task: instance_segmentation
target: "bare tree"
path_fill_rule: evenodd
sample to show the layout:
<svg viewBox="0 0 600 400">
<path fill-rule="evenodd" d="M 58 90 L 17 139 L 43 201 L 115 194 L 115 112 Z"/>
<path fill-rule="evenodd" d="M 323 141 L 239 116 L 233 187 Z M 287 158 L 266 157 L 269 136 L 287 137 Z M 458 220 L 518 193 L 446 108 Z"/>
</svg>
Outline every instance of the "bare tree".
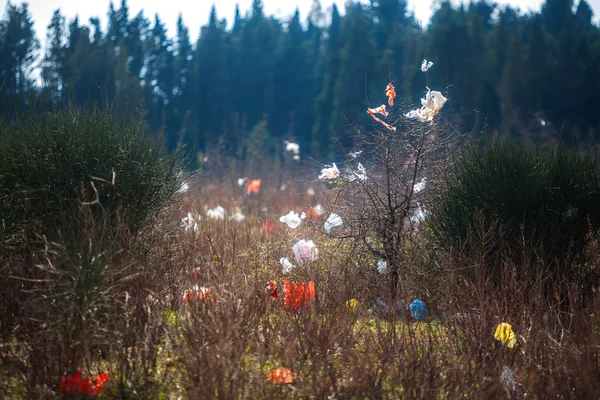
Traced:
<svg viewBox="0 0 600 400">
<path fill-rule="evenodd" d="M 357 147 L 347 154 L 338 178 L 329 183 L 335 185 L 327 192 L 331 195 L 329 209 L 343 217 L 344 230 L 333 231 L 335 238 L 350 238 L 360 241 L 373 256 L 385 261 L 390 278 L 390 292 L 392 299 L 396 301 L 400 270 L 404 262 L 403 249 L 427 215 L 428 193 L 435 185 L 440 174 L 449 164 L 449 153 L 455 143 L 450 123 L 424 122 L 410 119 L 406 113 L 390 125 L 374 117 L 381 125 L 377 124 L 373 130 L 366 131 L 355 129 L 354 141 Z"/>
</svg>

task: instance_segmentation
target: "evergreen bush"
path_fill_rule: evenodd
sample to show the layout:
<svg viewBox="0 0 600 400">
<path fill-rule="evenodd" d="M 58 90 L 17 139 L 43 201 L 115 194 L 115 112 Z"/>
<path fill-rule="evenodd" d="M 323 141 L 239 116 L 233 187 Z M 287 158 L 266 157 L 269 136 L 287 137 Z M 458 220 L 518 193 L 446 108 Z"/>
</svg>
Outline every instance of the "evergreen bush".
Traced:
<svg viewBox="0 0 600 400">
<path fill-rule="evenodd" d="M 90 219 L 82 214 L 82 204 L 86 212 L 91 212 L 95 221 L 124 223 L 131 232 L 137 231 L 152 219 L 179 186 L 177 175 L 179 168 L 177 155 L 163 155 L 157 143 L 144 133 L 144 123 L 130 119 L 114 117 L 110 110 L 91 109 L 83 112 L 68 110 L 29 119 L 18 123 L 0 122 L 0 237 L 6 238 L 34 227 L 35 233 L 47 235 L 77 233 Z"/>
<path fill-rule="evenodd" d="M 146 262 L 144 253 L 153 245 L 151 239 L 152 225 L 180 185 L 180 164 L 178 154 L 163 154 L 158 143 L 144 133 L 144 123 L 130 118 L 115 117 L 110 110 L 89 109 L 83 112 L 68 110 L 24 120 L 19 123 L 0 121 L 0 284 L 7 289 L 0 294 L 0 342 L 17 338 L 50 357 L 38 360 L 35 374 L 47 368 L 60 368 L 53 373 L 61 374 L 66 365 L 80 365 L 82 359 L 107 340 L 108 322 L 114 325 L 125 324 L 120 311 L 114 311 L 123 292 L 136 293 L 145 298 L 144 291 L 157 281 L 143 279 L 162 267 L 162 263 Z M 57 362 L 53 359 L 62 354 L 64 358 Z"/>
<path fill-rule="evenodd" d="M 572 284 L 577 281 L 581 290 L 590 290 L 597 284 L 598 278 L 592 269 L 582 270 L 581 265 L 585 264 L 586 247 L 600 226 L 600 208 L 596 207 L 600 199 L 600 160 L 597 156 L 580 153 L 576 149 L 558 148 L 551 154 L 544 154 L 516 143 L 495 141 L 485 148 L 467 147 L 460 154 L 447 175 L 445 184 L 437 196 L 430 221 L 431 233 L 440 247 L 460 256 L 470 257 L 479 254 L 484 257 L 487 277 L 499 283 L 506 255 L 520 267 L 533 266 L 536 274 L 543 274 L 554 293 L 557 282 Z"/>
</svg>

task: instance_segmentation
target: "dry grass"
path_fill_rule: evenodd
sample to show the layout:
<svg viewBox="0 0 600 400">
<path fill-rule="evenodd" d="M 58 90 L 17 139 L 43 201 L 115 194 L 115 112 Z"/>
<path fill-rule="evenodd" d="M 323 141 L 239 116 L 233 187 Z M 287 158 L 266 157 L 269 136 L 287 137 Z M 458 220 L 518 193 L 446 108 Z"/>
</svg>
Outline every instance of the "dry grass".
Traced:
<svg viewBox="0 0 600 400">
<path fill-rule="evenodd" d="M 59 398 L 58 381 L 78 368 L 88 377 L 106 369 L 112 378 L 98 398 L 143 399 L 161 398 L 222 399 L 260 398 L 375 399 L 418 398 L 600 398 L 599 296 L 583 306 L 574 287 L 566 310 L 552 305 L 542 297 L 542 277 L 506 276 L 502 287 L 487 284 L 477 271 L 483 268 L 482 258 L 475 256 L 456 262 L 439 253 L 434 257 L 422 230 L 407 240 L 405 261 L 400 272 L 400 297 L 405 307 L 376 314 L 371 306 L 378 297 L 388 303 L 389 276 L 377 274 L 375 262 L 357 242 L 329 237 L 321 230 L 325 215 L 292 231 L 277 219 L 291 210 L 299 211 L 318 202 L 327 204 L 327 194 L 316 184 L 317 198 L 306 195 L 307 184 L 289 182 L 285 192 L 263 183 L 261 194 L 248 196 L 234 184 L 211 185 L 199 177 L 177 205 L 163 212 L 161 223 L 134 236 L 123 235 L 116 243 L 100 246 L 97 229 L 83 234 L 76 250 L 63 251 L 66 244 L 31 243 L 31 251 L 17 257 L 3 249 L 0 262 L 40 265 L 35 281 L 17 284 L 11 276 L 0 276 L 1 287 L 24 301 L 12 320 L 2 321 L 0 356 L 0 391 L 5 398 Z M 317 297 L 309 310 L 293 313 L 282 310 L 283 277 L 278 259 L 289 256 L 292 245 L 301 238 L 313 239 L 320 251 L 318 260 L 293 269 L 286 279 L 299 282 L 315 281 Z M 78 295 L 72 282 L 53 275 L 52 265 L 81 265 L 101 264 L 102 280 L 88 287 L 97 289 Z M 183 230 L 179 220 L 190 211 L 204 215 L 205 208 L 221 204 L 231 214 L 238 206 L 247 218 L 242 222 L 201 219 L 196 232 Z M 517 345 L 510 349 L 493 338 L 494 328 L 501 322 L 510 322 L 517 336 Z M 272 384 L 265 375 L 277 367 L 290 367 L 297 376 L 293 384 Z M 184 305 L 181 294 L 195 284 L 209 288 L 216 295 Z M 405 306 L 418 297 L 428 304 L 428 319 L 415 322 Z M 273 300 L 265 288 L 270 280 L 278 281 L 281 296 Z M 462 268 L 473 268 L 475 279 L 466 283 L 458 272 Z M 263 230 L 264 221 L 275 223 L 275 231 L 269 236 Z M 345 304 L 350 298 L 358 299 L 358 308 L 352 311 Z"/>
</svg>

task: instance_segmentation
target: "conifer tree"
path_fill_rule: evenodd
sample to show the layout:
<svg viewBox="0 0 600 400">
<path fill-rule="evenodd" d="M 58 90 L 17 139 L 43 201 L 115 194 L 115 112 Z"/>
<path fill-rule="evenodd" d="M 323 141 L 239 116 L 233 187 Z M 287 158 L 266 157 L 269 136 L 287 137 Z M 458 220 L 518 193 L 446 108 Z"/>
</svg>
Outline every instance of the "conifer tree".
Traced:
<svg viewBox="0 0 600 400">
<path fill-rule="evenodd" d="M 170 103 L 172 98 L 173 89 L 175 85 L 175 78 L 173 60 L 172 42 L 167 36 L 166 28 L 157 14 L 152 28 L 148 33 L 146 41 L 147 51 L 146 72 L 144 76 L 145 100 L 149 113 L 148 118 L 153 129 L 163 131 L 167 139 L 167 143 L 171 144 L 174 140 L 171 136 L 174 132 L 164 132 L 169 118 Z"/>
<path fill-rule="evenodd" d="M 35 53 L 39 47 L 39 43 L 35 35 L 33 27 L 33 21 L 29 12 L 28 4 L 24 3 L 19 7 L 8 2 L 5 12 L 5 18 L 0 21 L 0 75 L 3 79 L 2 86 L 2 97 L 6 97 L 18 95 L 23 99 L 26 98 L 25 94 L 32 87 L 33 83 L 31 72 L 35 59 Z"/>
<path fill-rule="evenodd" d="M 365 110 L 369 104 L 368 100 L 377 70 L 376 59 L 376 47 L 372 34 L 373 24 L 362 4 L 353 4 L 347 3 L 347 13 L 343 20 L 342 31 L 344 39 L 344 46 L 341 51 L 340 60 L 340 70 L 334 88 L 334 99 L 338 102 L 339 107 L 334 108 L 330 129 L 335 132 L 338 139 L 344 147 L 351 146 L 351 127 L 349 122 L 367 125 L 368 120 Z"/>
<path fill-rule="evenodd" d="M 589 4 L 584 0 L 580 0 L 577 7 L 574 17 L 574 25 L 579 33 L 584 34 L 588 32 L 593 29 L 592 20 L 593 16 L 593 12 Z"/>
<path fill-rule="evenodd" d="M 311 153 L 316 156 L 326 157 L 332 149 L 333 141 L 332 142 L 331 119 L 336 105 L 334 88 L 338 77 L 341 65 L 341 50 L 343 46 L 343 40 L 341 27 L 342 21 L 336 5 L 334 4 L 332 8 L 331 19 L 324 45 L 324 50 L 322 54 L 324 74 L 322 88 L 315 102 L 315 121 L 312 130 Z"/>
<path fill-rule="evenodd" d="M 406 0 L 384 0 L 349 3 L 343 17 L 333 5 L 330 19 L 325 17 L 319 0 L 315 0 L 304 26 L 297 12 L 288 22 L 264 14 L 262 1 L 254 0 L 248 13 L 238 7 L 230 30 L 226 21 L 217 19 L 215 8 L 193 47 L 182 19 L 178 19 L 176 36 L 170 38 L 162 21 L 156 17 L 152 25 L 141 11 L 131 18 L 127 0 L 109 3 L 107 31 L 102 30 L 99 18 L 92 18 L 87 25 L 76 18 L 67 24 L 58 9 L 49 22 L 43 55 L 36 61 L 37 43 L 27 5 L 8 5 L 0 22 L 0 66 L 2 111 L 9 105 L 30 97 L 31 89 L 41 94 L 39 103 L 49 107 L 82 106 L 91 103 L 115 105 L 117 112 L 126 112 L 142 104 L 146 109 L 150 128 L 157 134 L 164 134 L 171 149 L 182 141 L 202 151 L 207 144 L 218 142 L 241 159 L 248 134 L 256 125 L 265 123 L 270 145 L 280 146 L 283 138 L 299 142 L 303 151 L 320 160 L 331 159 L 339 148 L 338 139 L 346 146 L 351 144 L 352 126 L 371 129 L 365 108 L 380 105 L 381 89 L 389 80 L 395 84 L 398 96 L 418 105 L 425 92 L 424 86 L 442 88 L 451 102 L 443 114 L 457 122 L 460 131 L 497 131 L 527 136 L 539 120 L 561 130 L 562 137 L 595 138 L 599 130 L 600 50 L 600 32 L 588 0 L 578 0 L 575 12 L 572 0 L 546 0 L 539 14 L 523 14 L 509 7 L 502 7 L 493 19 L 497 6 L 490 0 L 478 0 L 458 6 L 442 0 L 428 27 L 421 27 L 407 10 Z M 425 75 L 419 67 L 424 57 L 437 65 Z M 33 71 L 40 65 L 41 89 L 35 84 Z"/>
<path fill-rule="evenodd" d="M 229 60 L 228 40 L 225 21 L 218 20 L 215 6 L 212 7 L 208 25 L 202 28 L 196 47 L 194 55 L 193 86 L 192 90 L 196 97 L 192 106 L 192 114 L 199 148 L 203 148 L 206 142 L 213 138 L 217 138 L 224 130 L 224 125 L 228 118 L 231 107 L 230 101 L 233 100 L 233 88 L 229 80 L 228 66 Z"/>
<path fill-rule="evenodd" d="M 172 103 L 173 115 L 173 125 L 172 129 L 177 132 L 177 141 L 181 144 L 185 138 L 190 141 L 189 136 L 185 134 L 191 129 L 191 112 L 195 99 L 196 93 L 193 86 L 193 49 L 190 40 L 188 28 L 184 24 L 181 13 L 177 21 L 176 43 L 174 65 L 174 72 L 176 77 Z"/>
<path fill-rule="evenodd" d="M 572 9 L 573 5 L 573 0 L 546 0 L 541 9 L 541 16 L 542 22 L 546 30 L 551 34 L 555 36 L 559 35 L 573 17 Z"/>
<path fill-rule="evenodd" d="M 527 76 L 527 84 L 528 88 L 523 95 L 525 103 L 525 110 L 531 115 L 539 114 L 549 106 L 551 101 L 547 96 L 551 95 L 551 88 L 546 85 L 549 79 L 553 79 L 554 66 L 556 63 L 554 57 L 551 53 L 547 41 L 545 29 L 543 27 L 540 16 L 534 16 L 531 23 L 530 42 L 528 48 L 527 60 L 524 69 Z M 545 67 L 540 68 L 541 64 Z"/>
<path fill-rule="evenodd" d="M 118 10 L 114 7 L 113 1 L 109 2 L 108 21 L 108 39 L 112 42 L 114 47 L 117 48 L 121 43 L 122 39 L 126 38 L 128 35 L 129 9 L 128 10 L 127 0 L 121 0 L 121 4 Z"/>
<path fill-rule="evenodd" d="M 61 100 L 61 96 L 63 91 L 62 72 L 65 60 L 64 48 L 66 39 L 66 30 L 65 19 L 60 12 L 60 10 L 55 10 L 48 28 L 47 37 L 47 49 L 44 58 L 41 72 L 43 81 L 43 86 L 49 96 L 53 104 L 59 104 Z"/>
<path fill-rule="evenodd" d="M 271 116 L 271 124 L 273 133 L 280 139 L 297 136 L 305 136 L 308 129 L 309 108 L 312 101 L 311 97 L 311 86 L 310 82 L 313 76 L 310 66 L 307 62 L 308 50 L 304 32 L 300 20 L 299 12 L 297 9 L 294 15 L 287 25 L 287 29 L 280 38 L 276 55 L 274 80 L 275 88 L 275 99 L 276 108 Z"/>
<path fill-rule="evenodd" d="M 274 55 L 276 51 L 276 47 L 281 28 L 279 24 L 275 19 L 266 17 L 263 10 L 262 0 L 253 0 L 251 15 L 247 17 L 240 34 L 239 45 L 239 58 L 240 62 L 238 74 L 239 79 L 237 91 L 240 96 L 242 111 L 247 119 L 247 123 L 250 128 L 263 119 L 266 114 L 270 120 L 274 111 Z"/>
<path fill-rule="evenodd" d="M 509 43 L 506 61 L 503 70 L 499 90 L 502 116 L 503 130 L 513 135 L 518 134 L 523 109 L 522 104 L 522 98 L 524 91 L 525 83 L 522 68 L 524 64 L 524 53 L 523 44 L 520 38 L 520 32 L 517 32 L 511 36 Z"/>
<path fill-rule="evenodd" d="M 143 38 L 147 36 L 149 31 L 150 23 L 143 13 L 143 11 L 141 11 L 126 24 L 127 36 L 124 43 L 127 48 L 128 58 L 127 64 L 128 72 L 136 78 L 141 79 L 142 70 L 146 61 L 146 50 Z"/>
</svg>

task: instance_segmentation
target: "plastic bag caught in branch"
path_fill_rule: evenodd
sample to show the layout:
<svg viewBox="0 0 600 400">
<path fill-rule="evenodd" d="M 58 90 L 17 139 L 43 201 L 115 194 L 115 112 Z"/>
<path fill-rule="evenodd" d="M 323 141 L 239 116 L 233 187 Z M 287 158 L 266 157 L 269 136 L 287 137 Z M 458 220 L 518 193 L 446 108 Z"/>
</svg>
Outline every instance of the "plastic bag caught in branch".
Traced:
<svg viewBox="0 0 600 400">
<path fill-rule="evenodd" d="M 300 264 L 303 264 L 303 259 L 307 259 L 311 261 L 315 261 L 318 257 L 318 250 L 312 240 L 306 240 L 302 239 L 295 244 L 292 249 L 297 262 Z"/>
<path fill-rule="evenodd" d="M 335 163 L 333 163 L 333 166 L 329 167 L 327 165 L 321 170 L 321 174 L 319 175 L 318 179 L 323 180 L 330 180 L 338 178 L 340 174 L 340 172 Z"/>
<path fill-rule="evenodd" d="M 367 111 L 369 114 L 373 119 L 381 124 L 387 129 L 391 131 L 396 131 L 396 127 L 393 126 L 389 124 L 377 117 L 373 111 L 372 110 L 374 109 L 368 109 Z M 387 113 L 386 111 L 386 115 L 387 117 Z"/>
<path fill-rule="evenodd" d="M 391 108 L 393 105 L 394 99 L 396 96 L 395 88 L 394 87 L 392 83 L 389 83 L 386 88 L 386 92 L 385 93 L 388 98 L 388 103 Z"/>
<path fill-rule="evenodd" d="M 324 228 L 327 233 L 330 233 L 331 229 L 335 227 L 342 226 L 343 224 L 342 218 L 338 215 L 334 213 L 331 213 L 327 219 L 324 224 Z"/>
<path fill-rule="evenodd" d="M 427 178 L 425 177 L 423 177 L 420 182 L 416 183 L 413 187 L 414 193 L 417 194 L 423 190 L 424 190 L 425 186 L 426 186 Z"/>
<path fill-rule="evenodd" d="M 365 167 L 360 162 L 357 167 L 357 170 L 355 171 L 349 168 L 349 170 L 346 176 L 346 179 L 350 182 L 356 181 L 357 180 L 365 182 L 368 179 Z"/>
<path fill-rule="evenodd" d="M 429 61 L 429 63 L 425 58 L 422 62 L 421 66 L 421 70 L 422 72 L 426 72 L 433 66 L 433 62 Z"/>
<path fill-rule="evenodd" d="M 405 116 L 408 118 L 412 118 L 417 119 L 422 122 L 428 122 L 433 121 L 434 116 L 439 112 L 446 102 L 448 100 L 438 91 L 432 91 L 428 88 L 427 92 L 426 97 L 421 99 L 422 107 L 419 109 L 409 111 Z"/>
<path fill-rule="evenodd" d="M 388 116 L 388 112 L 387 112 L 385 104 L 375 108 L 370 108 L 366 111 L 371 115 L 378 113 L 382 115 L 387 118 Z"/>
<path fill-rule="evenodd" d="M 280 257 L 281 270 L 284 275 L 290 272 L 295 266 L 290 262 L 288 258 L 284 257 L 282 257 L 281 259 Z"/>
<path fill-rule="evenodd" d="M 280 222 L 287 224 L 289 228 L 294 229 L 295 229 L 300 225 L 302 221 L 297 213 L 293 211 L 291 211 L 286 215 L 279 218 Z"/>
</svg>

